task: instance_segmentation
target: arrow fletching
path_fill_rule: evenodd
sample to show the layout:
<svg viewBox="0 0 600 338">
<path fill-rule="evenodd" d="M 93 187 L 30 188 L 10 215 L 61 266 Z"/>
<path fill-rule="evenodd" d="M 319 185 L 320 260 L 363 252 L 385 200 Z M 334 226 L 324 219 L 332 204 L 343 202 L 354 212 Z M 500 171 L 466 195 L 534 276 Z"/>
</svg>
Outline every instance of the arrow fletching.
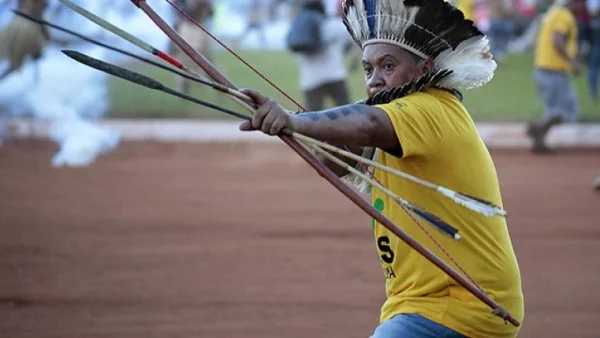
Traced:
<svg viewBox="0 0 600 338">
<path fill-rule="evenodd" d="M 458 229 L 455 228 L 434 215 L 416 206 L 408 204 L 407 206 L 409 210 L 417 215 L 432 225 L 438 230 L 449 237 L 455 240 L 459 240 L 462 238 L 459 233 Z"/>
<path fill-rule="evenodd" d="M 449 189 L 441 187 L 438 187 L 436 190 L 445 196 L 451 199 L 456 203 L 471 210 L 484 215 L 488 217 L 497 216 L 507 217 L 507 212 L 498 206 L 488 201 L 473 197 L 469 195 L 455 192 Z"/>
</svg>

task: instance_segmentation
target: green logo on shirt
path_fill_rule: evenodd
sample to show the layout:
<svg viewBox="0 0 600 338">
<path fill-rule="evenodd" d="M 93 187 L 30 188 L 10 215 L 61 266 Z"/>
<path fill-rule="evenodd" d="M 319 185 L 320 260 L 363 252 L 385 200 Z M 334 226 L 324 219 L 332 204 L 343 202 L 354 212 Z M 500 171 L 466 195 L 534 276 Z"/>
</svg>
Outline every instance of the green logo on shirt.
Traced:
<svg viewBox="0 0 600 338">
<path fill-rule="evenodd" d="M 402 109 L 406 108 L 409 106 L 406 103 L 402 102 L 396 102 L 395 104 L 397 108 Z"/>
<path fill-rule="evenodd" d="M 384 202 L 381 198 L 377 198 L 374 202 L 373 206 L 377 211 L 381 212 L 383 211 L 385 206 Z M 372 219 L 372 225 L 373 231 L 375 228 L 376 220 L 374 219 Z"/>
</svg>

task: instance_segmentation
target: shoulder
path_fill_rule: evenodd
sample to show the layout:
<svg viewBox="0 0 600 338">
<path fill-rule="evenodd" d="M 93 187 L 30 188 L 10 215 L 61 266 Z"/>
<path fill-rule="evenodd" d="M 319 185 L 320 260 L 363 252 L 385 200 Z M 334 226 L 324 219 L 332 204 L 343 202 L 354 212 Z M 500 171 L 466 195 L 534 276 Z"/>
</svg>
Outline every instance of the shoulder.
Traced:
<svg viewBox="0 0 600 338">
<path fill-rule="evenodd" d="M 391 116 L 395 115 L 399 118 L 404 119 L 408 122 L 419 124 L 430 127 L 435 126 L 465 131 L 465 130 L 473 127 L 474 123 L 468 111 L 459 98 L 454 94 L 448 90 L 432 88 L 426 91 L 414 93 L 402 98 L 393 101 L 381 108 Z"/>
<path fill-rule="evenodd" d="M 449 104 L 451 105 L 458 105 L 462 106 L 462 104 L 458 98 L 454 94 L 447 90 L 434 88 L 432 88 L 422 92 L 416 92 L 390 102 L 388 105 L 391 105 L 398 108 L 406 108 L 410 106 L 417 106 L 423 108 L 435 107 L 438 108 Z"/>
<path fill-rule="evenodd" d="M 566 8 L 562 7 L 556 7 L 550 11 L 548 15 L 548 19 L 553 21 L 555 20 L 559 20 L 570 21 L 575 22 L 575 17 L 571 12 L 571 11 Z"/>
<path fill-rule="evenodd" d="M 466 133 L 471 134 L 470 130 L 473 126 L 472 120 L 456 96 L 446 90 L 432 88 L 423 92 L 416 92 L 383 105 L 376 106 L 386 113 L 395 132 L 402 150 L 402 158 L 417 156 L 424 157 L 433 156 L 446 146 L 448 142 L 456 140 Z"/>
</svg>

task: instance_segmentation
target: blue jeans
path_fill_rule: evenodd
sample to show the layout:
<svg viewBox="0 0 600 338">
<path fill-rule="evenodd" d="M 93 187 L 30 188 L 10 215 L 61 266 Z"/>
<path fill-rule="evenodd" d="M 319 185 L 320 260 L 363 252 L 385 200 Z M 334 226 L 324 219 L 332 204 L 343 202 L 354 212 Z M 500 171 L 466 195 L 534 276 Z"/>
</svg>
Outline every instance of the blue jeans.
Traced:
<svg viewBox="0 0 600 338">
<path fill-rule="evenodd" d="M 446 327 L 432 321 L 418 314 L 401 314 L 395 316 L 381 324 L 375 331 L 371 338 L 466 338 L 463 335 Z"/>
<path fill-rule="evenodd" d="M 511 39 L 513 38 L 515 27 L 514 23 L 509 20 L 491 20 L 489 30 L 487 34 L 490 40 L 492 54 L 498 59 L 500 60 L 504 57 L 507 52 L 508 46 Z"/>
<path fill-rule="evenodd" d="M 591 49 L 588 58 L 588 75 L 589 87 L 590 95 L 592 99 L 597 100 L 598 96 L 598 75 L 600 71 L 600 23 L 598 19 L 592 23 L 591 34 L 592 38 Z"/>
</svg>

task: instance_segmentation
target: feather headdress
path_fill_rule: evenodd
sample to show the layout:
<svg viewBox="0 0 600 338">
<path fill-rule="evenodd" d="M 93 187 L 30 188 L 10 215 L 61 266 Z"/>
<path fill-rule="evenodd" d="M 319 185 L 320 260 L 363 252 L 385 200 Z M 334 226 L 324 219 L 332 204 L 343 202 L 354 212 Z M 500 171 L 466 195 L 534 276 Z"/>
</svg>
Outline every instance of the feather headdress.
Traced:
<svg viewBox="0 0 600 338">
<path fill-rule="evenodd" d="M 370 44 L 379 43 L 394 44 L 424 59 L 431 59 L 434 63 L 434 71 L 451 70 L 451 74 L 438 82 L 435 86 L 450 89 L 472 89 L 483 85 L 491 80 L 497 66 L 490 51 L 489 40 L 471 21 L 466 19 L 461 11 L 443 0 L 345 0 L 343 7 L 343 21 L 355 42 L 363 49 Z"/>
</svg>

